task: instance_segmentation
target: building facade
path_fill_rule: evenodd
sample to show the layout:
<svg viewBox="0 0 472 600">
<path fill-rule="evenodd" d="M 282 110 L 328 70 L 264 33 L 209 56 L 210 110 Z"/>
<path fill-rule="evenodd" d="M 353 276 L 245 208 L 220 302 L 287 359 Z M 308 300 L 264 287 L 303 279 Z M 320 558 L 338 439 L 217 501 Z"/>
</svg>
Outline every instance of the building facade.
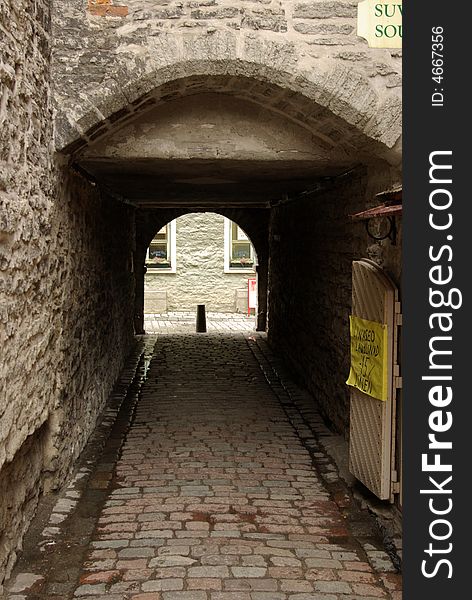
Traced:
<svg viewBox="0 0 472 600">
<path fill-rule="evenodd" d="M 158 231 L 150 245 L 146 257 L 146 266 L 144 308 L 144 313 L 157 313 L 181 311 L 194 311 L 197 304 L 205 304 L 208 312 L 248 312 L 248 280 L 253 280 L 256 276 L 256 255 L 251 242 L 243 229 L 229 219 L 215 213 L 191 213 L 173 220 Z M 254 314 L 254 306 L 250 311 Z"/>
</svg>

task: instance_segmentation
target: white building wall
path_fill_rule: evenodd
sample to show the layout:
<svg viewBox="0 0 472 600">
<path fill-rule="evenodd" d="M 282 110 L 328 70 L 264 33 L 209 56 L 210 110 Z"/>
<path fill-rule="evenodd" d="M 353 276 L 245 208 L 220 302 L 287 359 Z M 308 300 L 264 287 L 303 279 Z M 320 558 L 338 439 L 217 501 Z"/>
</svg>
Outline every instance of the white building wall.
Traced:
<svg viewBox="0 0 472 600">
<path fill-rule="evenodd" d="M 175 227 L 175 255 L 172 259 L 175 265 L 175 273 L 148 270 L 145 277 L 145 313 L 172 311 L 194 311 L 197 304 L 205 304 L 208 312 L 241 312 L 247 310 L 247 279 L 255 277 L 255 269 L 246 273 L 225 273 L 225 232 L 224 217 L 214 213 L 192 213 L 178 218 Z M 240 299 L 236 301 L 237 294 Z"/>
</svg>

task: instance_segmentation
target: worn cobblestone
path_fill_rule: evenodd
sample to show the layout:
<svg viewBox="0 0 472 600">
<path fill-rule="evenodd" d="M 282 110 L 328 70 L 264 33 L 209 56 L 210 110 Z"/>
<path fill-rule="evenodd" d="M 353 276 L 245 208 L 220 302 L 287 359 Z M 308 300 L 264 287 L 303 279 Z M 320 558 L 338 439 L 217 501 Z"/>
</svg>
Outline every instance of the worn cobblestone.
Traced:
<svg viewBox="0 0 472 600">
<path fill-rule="evenodd" d="M 284 387 L 278 383 L 265 356 L 264 337 L 254 333 L 197 335 L 179 332 L 174 335 L 154 335 L 155 349 L 128 429 L 84 560 L 81 564 L 77 585 L 61 598 L 116 598 L 122 600 L 342 600 L 349 598 L 378 598 L 396 600 L 401 592 L 400 576 L 385 572 L 383 563 L 377 572 L 368 561 L 368 555 L 382 562 L 388 555 L 370 540 L 357 540 L 350 532 L 341 508 L 332 497 L 301 438 L 309 439 L 310 431 L 284 399 Z"/>
</svg>

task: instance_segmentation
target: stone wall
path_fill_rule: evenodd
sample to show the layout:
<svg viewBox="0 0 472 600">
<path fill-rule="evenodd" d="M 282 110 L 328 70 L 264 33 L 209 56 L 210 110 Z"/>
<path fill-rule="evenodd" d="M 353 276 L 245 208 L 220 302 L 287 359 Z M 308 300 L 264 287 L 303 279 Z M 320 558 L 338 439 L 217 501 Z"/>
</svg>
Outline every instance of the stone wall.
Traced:
<svg viewBox="0 0 472 600">
<path fill-rule="evenodd" d="M 399 174 L 383 164 L 361 169 L 348 176 L 337 178 L 332 185 L 298 200 L 281 205 L 273 210 L 270 232 L 269 340 L 285 357 L 299 376 L 302 383 L 313 393 L 332 427 L 347 437 L 349 430 L 349 392 L 345 382 L 349 373 L 349 316 L 352 304 L 351 273 L 352 260 L 369 257 L 384 268 L 396 284 L 400 286 L 401 270 L 401 228 L 395 246 L 390 241 L 376 242 L 368 237 L 363 222 L 353 223 L 348 216 L 377 204 L 375 194 L 388 189 L 399 180 Z"/>
<path fill-rule="evenodd" d="M 378 151 L 394 148 L 401 133 L 401 52 L 397 50 L 371 49 L 356 33 L 357 0 L 238 0 L 171 0 L 164 2 L 149 0 L 63 0 L 54 4 L 54 73 L 57 114 L 56 141 L 58 149 L 76 149 L 78 141 L 86 142 L 101 136 L 122 121 L 132 117 L 135 111 L 149 108 L 159 100 L 166 101 L 185 95 L 208 91 L 219 91 L 248 98 L 318 130 L 322 139 L 342 140 L 343 121 L 357 129 L 347 132 L 352 146 L 362 141 L 362 134 L 381 145 Z M 296 94 L 302 95 L 318 106 L 317 111 L 297 99 Z M 279 87 L 267 94 L 267 82 Z M 231 91 L 231 78 L 240 78 Z"/>
<path fill-rule="evenodd" d="M 133 241 L 133 211 L 100 195 L 97 188 L 53 162 L 53 119 L 50 77 L 50 34 L 49 3 L 38 0 L 7 0 L 0 4 L 0 290 L 0 346 L 2 350 L 0 378 L 0 586 L 11 568 L 41 492 L 60 483 L 85 443 L 108 393 L 117 376 L 131 342 L 133 286 L 130 261 Z"/>
<path fill-rule="evenodd" d="M 54 255 L 53 264 L 49 274 L 50 298 L 53 302 L 55 326 L 60 346 L 57 368 L 59 378 L 54 410 L 49 417 L 53 431 L 50 463 L 47 469 L 52 471 L 52 481 L 61 480 L 82 449 L 95 424 L 98 415 L 119 374 L 134 337 L 133 322 L 134 289 L 133 262 L 134 238 L 134 209 L 108 197 L 81 176 L 67 170 L 61 170 L 58 175 L 57 199 L 51 216 L 52 232 L 49 250 Z"/>
<path fill-rule="evenodd" d="M 15 241 L 3 257 L 6 264 L 3 281 L 10 286 L 1 305 L 7 308 L 1 336 L 2 352 L 2 424 L 0 444 L 3 467 L 0 471 L 0 490 L 8 488 L 8 512 L 1 512 L 0 581 L 8 571 L 34 510 L 39 494 L 60 484 L 79 455 L 91 432 L 107 397 L 120 371 L 133 339 L 132 325 L 134 282 L 132 277 L 133 211 L 105 197 L 79 176 L 64 173 L 59 169 L 54 173 L 57 178 L 48 213 L 40 216 L 47 222 L 47 231 L 35 240 L 21 241 L 21 233 L 39 217 L 33 206 L 30 214 L 12 234 Z"/>
<path fill-rule="evenodd" d="M 52 108 L 49 77 L 50 41 L 49 3 L 29 0 L 8 0 L 0 4 L 0 282 L 0 345 L 2 352 L 0 371 L 0 590 L 3 579 L 13 564 L 17 547 L 32 515 L 40 489 L 38 485 L 43 465 L 45 421 L 57 390 L 56 360 L 60 350 L 57 332 L 51 327 L 50 285 L 45 281 L 51 265 L 47 241 L 50 231 L 51 199 L 54 179 L 51 174 L 52 126 Z"/>
<path fill-rule="evenodd" d="M 247 290 L 247 279 L 255 276 L 255 272 L 241 273 L 224 273 L 224 217 L 213 213 L 193 213 L 177 218 L 176 223 L 176 273 L 165 273 L 153 272 L 150 268 L 145 277 L 145 312 L 153 312 L 151 303 L 152 293 L 158 290 L 167 292 L 167 311 L 195 311 L 197 304 L 205 304 L 208 312 L 232 312 L 236 311 L 235 298 L 236 290 L 240 289 Z"/>
</svg>

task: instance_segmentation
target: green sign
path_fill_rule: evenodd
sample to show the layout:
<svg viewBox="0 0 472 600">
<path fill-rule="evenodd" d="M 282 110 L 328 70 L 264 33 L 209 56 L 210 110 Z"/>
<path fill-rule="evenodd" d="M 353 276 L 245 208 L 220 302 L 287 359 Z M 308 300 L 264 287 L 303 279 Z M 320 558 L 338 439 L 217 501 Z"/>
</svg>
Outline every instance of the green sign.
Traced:
<svg viewBox="0 0 472 600">
<path fill-rule="evenodd" d="M 364 0 L 358 4 L 358 22 L 357 35 L 367 40 L 369 46 L 375 48 L 402 48 L 402 0 L 394 2 L 380 2 L 372 0 Z"/>
</svg>

